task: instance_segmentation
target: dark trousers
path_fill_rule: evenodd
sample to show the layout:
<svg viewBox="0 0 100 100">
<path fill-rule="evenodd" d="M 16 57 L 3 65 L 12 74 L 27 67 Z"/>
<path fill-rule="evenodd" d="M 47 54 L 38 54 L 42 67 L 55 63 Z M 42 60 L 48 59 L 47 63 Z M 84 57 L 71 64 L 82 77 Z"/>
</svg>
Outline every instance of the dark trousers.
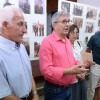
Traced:
<svg viewBox="0 0 100 100">
<path fill-rule="evenodd" d="M 87 96 L 86 87 L 86 80 L 80 80 L 82 81 L 79 80 L 78 82 L 73 84 L 72 87 L 72 100 L 87 100 Z"/>
<path fill-rule="evenodd" d="M 33 96 L 32 91 L 30 92 L 28 97 L 20 98 L 23 100 L 32 100 Z"/>
<path fill-rule="evenodd" d="M 43 100 L 72 100 L 71 98 L 72 94 L 71 96 L 72 92 L 72 87 L 71 87 L 67 89 L 61 88 L 57 88 L 49 85 L 45 83 L 44 87 L 45 91 L 44 97 L 46 98 Z"/>
</svg>

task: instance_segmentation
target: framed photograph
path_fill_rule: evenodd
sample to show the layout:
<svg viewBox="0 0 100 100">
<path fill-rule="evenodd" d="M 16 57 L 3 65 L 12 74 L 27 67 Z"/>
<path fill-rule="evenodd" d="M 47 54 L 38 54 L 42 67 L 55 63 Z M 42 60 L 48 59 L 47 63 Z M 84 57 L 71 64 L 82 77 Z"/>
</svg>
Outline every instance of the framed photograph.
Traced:
<svg viewBox="0 0 100 100">
<path fill-rule="evenodd" d="M 83 10 L 83 6 L 79 6 L 81 5 L 74 4 L 73 11 L 73 15 L 80 16 L 82 16 Z"/>
<path fill-rule="evenodd" d="M 66 12 L 70 13 L 70 3 L 66 2 L 61 2 L 61 9 L 62 11 L 66 11 Z"/>
<path fill-rule="evenodd" d="M 94 19 L 95 21 L 97 14 L 97 10 L 89 7 L 87 7 L 87 11 L 86 16 L 87 19 Z"/>
</svg>

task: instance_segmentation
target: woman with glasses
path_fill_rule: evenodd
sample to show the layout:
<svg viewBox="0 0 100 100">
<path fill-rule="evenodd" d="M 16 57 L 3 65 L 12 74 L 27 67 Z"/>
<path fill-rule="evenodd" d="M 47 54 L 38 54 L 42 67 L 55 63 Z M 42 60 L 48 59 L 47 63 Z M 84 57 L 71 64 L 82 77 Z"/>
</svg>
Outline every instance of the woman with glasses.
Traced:
<svg viewBox="0 0 100 100">
<path fill-rule="evenodd" d="M 77 74 L 76 77 L 76 81 L 75 82 L 72 86 L 72 100 L 87 100 L 86 89 L 85 77 L 85 73 L 83 74 Z M 73 25 L 75 24 L 71 25 L 69 29 L 68 36 L 67 36 L 69 39 L 72 46 L 73 52 L 73 53 L 75 60 L 77 60 L 82 61 L 80 53 L 80 50 L 81 52 L 83 48 L 81 42 L 78 41 L 79 35 L 79 27 L 78 29 L 77 25 Z"/>
</svg>

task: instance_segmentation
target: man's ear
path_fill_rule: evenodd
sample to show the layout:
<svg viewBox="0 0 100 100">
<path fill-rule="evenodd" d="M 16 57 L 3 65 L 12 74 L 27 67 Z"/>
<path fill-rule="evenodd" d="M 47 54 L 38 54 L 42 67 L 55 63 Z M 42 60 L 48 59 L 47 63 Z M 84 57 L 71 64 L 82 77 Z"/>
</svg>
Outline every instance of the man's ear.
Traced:
<svg viewBox="0 0 100 100">
<path fill-rule="evenodd" d="M 54 29 L 55 29 L 56 23 L 54 23 L 52 24 L 53 28 Z"/>
<path fill-rule="evenodd" d="M 6 29 L 7 29 L 9 24 L 7 24 L 9 23 L 5 21 L 2 23 L 2 27 Z"/>
</svg>

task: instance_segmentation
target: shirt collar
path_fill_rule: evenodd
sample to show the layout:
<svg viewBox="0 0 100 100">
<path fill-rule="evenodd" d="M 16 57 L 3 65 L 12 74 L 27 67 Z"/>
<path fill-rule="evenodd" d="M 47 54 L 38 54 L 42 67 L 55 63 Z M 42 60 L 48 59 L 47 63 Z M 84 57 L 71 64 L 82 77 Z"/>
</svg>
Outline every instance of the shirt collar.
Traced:
<svg viewBox="0 0 100 100">
<path fill-rule="evenodd" d="M 56 41 L 62 40 L 58 34 L 54 31 L 52 33 Z M 66 40 L 66 35 L 65 38 Z"/>
<path fill-rule="evenodd" d="M 8 47 L 13 48 L 11 49 L 18 48 L 20 47 L 20 43 L 17 44 L 13 41 L 9 40 L 5 38 L 0 35 L 0 43 L 1 43 L 7 46 Z"/>
</svg>

